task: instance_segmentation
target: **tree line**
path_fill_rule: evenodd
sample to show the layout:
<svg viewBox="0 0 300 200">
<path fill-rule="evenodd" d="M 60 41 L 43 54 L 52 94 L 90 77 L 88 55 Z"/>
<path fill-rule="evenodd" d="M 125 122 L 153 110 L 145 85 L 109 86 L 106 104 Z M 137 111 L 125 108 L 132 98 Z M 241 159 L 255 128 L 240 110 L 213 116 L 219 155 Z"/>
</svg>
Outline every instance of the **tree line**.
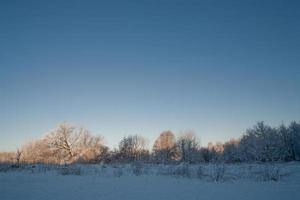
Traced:
<svg viewBox="0 0 300 200">
<path fill-rule="evenodd" d="M 151 150 L 147 146 L 147 140 L 143 137 L 139 135 L 130 135 L 122 138 L 117 149 L 109 149 L 104 143 L 103 137 L 99 136 L 94 136 L 86 129 L 77 127 L 67 123 L 62 123 L 43 137 L 35 140 L 22 146 L 18 151 L 9 153 L 5 152 L 0 153 L 0 163 L 15 163 L 18 165 L 22 163 L 33 164 L 33 163 L 56 164 L 87 163 L 131 163 L 136 162 L 173 164 L 180 163 L 221 162 L 263 162 L 286 161 L 293 161 L 300 160 L 300 122 L 293 121 L 287 126 L 283 124 L 278 127 L 271 127 L 263 122 L 259 122 L 251 128 L 246 130 L 244 134 L 238 139 L 232 139 L 224 143 L 209 143 L 207 147 L 201 147 L 199 140 L 195 134 L 191 131 L 185 132 L 176 137 L 173 132 L 169 131 L 162 132 L 155 141 Z"/>
</svg>

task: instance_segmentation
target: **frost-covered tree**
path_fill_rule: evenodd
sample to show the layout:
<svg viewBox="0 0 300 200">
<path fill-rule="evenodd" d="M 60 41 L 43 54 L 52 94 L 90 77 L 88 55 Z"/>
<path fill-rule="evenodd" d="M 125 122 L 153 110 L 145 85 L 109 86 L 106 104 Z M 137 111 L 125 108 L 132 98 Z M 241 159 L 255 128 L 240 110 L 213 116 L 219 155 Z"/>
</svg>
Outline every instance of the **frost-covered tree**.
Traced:
<svg viewBox="0 0 300 200">
<path fill-rule="evenodd" d="M 295 158 L 294 154 L 293 153 L 293 142 L 294 142 L 291 136 L 293 136 L 289 133 L 291 133 L 287 127 L 283 124 L 277 129 L 278 134 L 280 137 L 281 144 L 280 147 L 280 159 L 286 161 L 294 160 Z"/>
<path fill-rule="evenodd" d="M 291 159 L 294 160 L 300 160 L 300 122 L 298 123 L 294 121 L 289 125 L 288 130 L 288 134 L 287 145 L 291 155 Z"/>
<path fill-rule="evenodd" d="M 241 159 L 245 161 L 272 161 L 280 159 L 280 153 L 279 148 L 281 144 L 281 140 L 279 135 L 276 129 L 272 128 L 269 126 L 264 124 L 264 122 L 259 122 L 251 129 L 246 130 L 246 134 L 242 136 L 240 143 Z"/>
<path fill-rule="evenodd" d="M 240 161 L 239 143 L 239 140 L 231 139 L 230 140 L 230 141 L 224 143 L 223 148 L 224 148 L 223 153 L 223 160 L 226 162 L 236 162 Z"/>
<path fill-rule="evenodd" d="M 173 160 L 177 160 L 178 158 L 177 150 L 176 141 L 174 134 L 170 131 L 165 131 L 160 134 L 160 135 L 156 140 L 153 146 L 153 157 L 155 162 L 160 162 L 165 163 L 169 162 Z"/>
<path fill-rule="evenodd" d="M 71 125 L 67 123 L 62 123 L 54 130 L 49 134 L 47 136 L 47 140 L 50 148 L 51 148 L 56 151 L 57 156 L 62 157 L 60 158 L 67 162 L 71 161 L 75 161 L 74 160 L 77 155 L 77 150 L 81 139 L 83 139 L 84 135 L 87 134 L 86 130 L 82 129 L 83 128 L 77 129 L 76 128 L 76 127 Z"/>
<path fill-rule="evenodd" d="M 47 164 L 54 163 L 59 163 L 60 161 L 58 157 L 56 156 L 57 154 L 54 149 L 50 149 L 48 142 L 45 138 L 41 138 L 43 139 L 38 139 L 23 145 L 22 150 L 23 153 L 22 158 L 22 162 L 29 163 L 43 163 Z"/>
<path fill-rule="evenodd" d="M 146 148 L 147 141 L 142 136 L 136 135 L 131 135 L 127 137 L 125 137 L 120 141 L 119 146 L 119 159 L 122 161 L 129 162 L 133 161 L 144 160 L 148 158 L 149 152 Z"/>
<path fill-rule="evenodd" d="M 199 141 L 196 136 L 192 131 L 188 131 L 181 134 L 177 141 L 177 146 L 180 158 L 181 161 L 184 162 L 192 163 L 199 162 L 201 158 L 199 151 L 199 147 L 200 147 Z"/>
<path fill-rule="evenodd" d="M 107 146 L 106 148 L 103 143 L 103 138 L 99 136 L 93 136 L 89 133 L 85 133 L 82 138 L 78 143 L 77 152 L 78 150 L 78 155 L 77 162 L 90 163 L 97 163 L 101 161 L 106 154 L 107 150 Z"/>
<path fill-rule="evenodd" d="M 86 163 L 93 162 L 91 163 L 100 162 L 103 153 L 105 148 L 102 137 L 98 136 L 92 136 L 86 129 L 82 128 L 78 128 L 72 125 L 65 123 L 63 123 L 53 130 L 41 139 L 38 139 L 26 144 L 22 148 L 23 153 L 22 158 L 23 162 L 30 163 L 65 163 L 82 162 Z"/>
<path fill-rule="evenodd" d="M 219 142 L 216 142 L 214 145 L 212 142 L 208 143 L 209 160 L 210 161 L 215 162 L 220 161 L 222 160 L 222 156 L 224 149 L 223 143 Z"/>
</svg>

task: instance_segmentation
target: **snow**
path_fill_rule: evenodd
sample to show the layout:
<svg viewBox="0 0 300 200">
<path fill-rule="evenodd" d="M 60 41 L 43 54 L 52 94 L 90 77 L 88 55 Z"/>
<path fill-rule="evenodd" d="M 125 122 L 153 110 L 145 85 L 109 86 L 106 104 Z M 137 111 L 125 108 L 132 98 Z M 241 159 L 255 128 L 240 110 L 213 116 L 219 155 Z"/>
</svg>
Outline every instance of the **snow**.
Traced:
<svg viewBox="0 0 300 200">
<path fill-rule="evenodd" d="M 0 200 L 62 200 L 97 199 L 106 200 L 129 199 L 133 200 L 140 199 L 157 199 L 166 200 L 187 199 L 198 200 L 226 199 L 253 200 L 268 199 L 277 200 L 287 199 L 291 200 L 296 199 L 300 199 L 300 163 L 278 164 L 284 170 L 282 175 L 283 177 L 278 181 L 263 181 L 258 176 L 259 169 L 265 169 L 264 166 L 247 164 L 239 165 L 226 165 L 226 169 L 225 173 L 229 177 L 236 175 L 234 179 L 225 179 L 219 182 L 215 182 L 208 177 L 199 179 L 192 175 L 188 178 L 168 175 L 164 175 L 159 173 L 163 168 L 169 169 L 175 166 L 147 166 L 141 176 L 136 176 L 131 173 L 133 167 L 127 166 L 111 166 L 107 167 L 99 166 L 75 166 L 81 169 L 81 175 L 61 175 L 61 167 L 54 166 L 48 167 L 46 171 L 44 166 L 38 166 L 32 169 L 28 167 L 19 171 L 15 170 L 0 173 Z M 215 169 L 211 164 L 204 166 L 204 174 Z M 123 173 L 120 177 L 114 175 L 115 169 L 122 169 Z M 246 176 L 244 170 L 250 171 Z M 190 168 L 197 168 L 197 165 Z M 252 172 L 253 176 L 249 175 Z"/>
</svg>

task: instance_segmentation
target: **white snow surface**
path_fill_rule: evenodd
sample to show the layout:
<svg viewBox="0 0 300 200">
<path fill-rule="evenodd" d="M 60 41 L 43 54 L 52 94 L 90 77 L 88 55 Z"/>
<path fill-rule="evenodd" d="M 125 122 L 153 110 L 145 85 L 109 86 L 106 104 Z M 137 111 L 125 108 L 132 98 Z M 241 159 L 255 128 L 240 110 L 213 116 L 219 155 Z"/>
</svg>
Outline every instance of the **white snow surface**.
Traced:
<svg viewBox="0 0 300 200">
<path fill-rule="evenodd" d="M 64 168 L 60 166 L 48 166 L 42 165 L 33 167 L 27 166 L 21 169 L 7 170 L 1 170 L 0 175 L 0 200 L 97 200 L 116 200 L 120 199 L 125 200 L 153 199 L 160 200 L 175 200 L 179 199 L 186 200 L 210 200 L 217 199 L 232 200 L 236 199 L 243 200 L 286 200 L 300 199 L 300 163 L 295 163 L 276 164 L 276 169 L 280 169 L 280 179 L 276 181 L 264 179 L 265 165 L 251 164 L 239 164 L 225 165 L 225 172 L 221 179 L 217 181 L 213 178 L 216 166 L 212 165 L 201 165 L 202 172 L 200 177 L 196 175 L 197 165 L 189 166 L 191 173 L 187 176 L 174 174 L 174 171 L 183 166 L 147 165 L 142 167 L 142 173 L 138 176 L 133 173 L 133 166 L 122 166 L 79 165 L 70 167 L 71 174 L 63 173 Z M 74 170 L 72 169 L 80 169 L 80 172 Z"/>
</svg>

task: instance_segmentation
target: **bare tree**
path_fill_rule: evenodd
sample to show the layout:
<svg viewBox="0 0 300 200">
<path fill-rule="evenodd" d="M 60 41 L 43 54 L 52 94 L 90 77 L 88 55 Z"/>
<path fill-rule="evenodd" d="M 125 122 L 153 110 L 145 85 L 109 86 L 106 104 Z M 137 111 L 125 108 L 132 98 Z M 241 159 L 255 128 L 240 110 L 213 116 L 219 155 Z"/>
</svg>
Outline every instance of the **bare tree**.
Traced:
<svg viewBox="0 0 300 200">
<path fill-rule="evenodd" d="M 66 123 L 62 123 L 64 124 L 60 124 L 58 128 L 50 133 L 51 134 L 47 135 L 47 139 L 49 143 L 50 148 L 56 149 L 64 157 L 68 159 L 66 160 L 71 160 L 73 159 L 75 155 L 74 148 L 76 148 L 77 143 L 83 135 L 82 130 L 82 129 L 77 132 L 76 128 L 73 126 Z"/>
<path fill-rule="evenodd" d="M 60 160 L 57 156 L 57 150 L 54 149 L 49 147 L 48 140 L 45 138 L 40 138 L 42 139 L 37 139 L 30 142 L 24 145 L 23 144 L 22 150 L 23 154 L 22 155 L 22 162 L 29 163 L 42 163 L 51 164 L 58 163 L 61 161 Z"/>
<path fill-rule="evenodd" d="M 156 140 L 154 144 L 153 149 L 154 158 L 156 162 L 170 162 L 170 161 L 178 159 L 176 143 L 176 140 L 174 134 L 170 131 L 165 131 L 160 134 L 160 135 Z"/>
<path fill-rule="evenodd" d="M 17 150 L 16 155 L 16 166 L 19 167 L 20 165 L 20 161 L 22 153 L 23 152 L 18 149 Z"/>
<path fill-rule="evenodd" d="M 124 137 L 119 144 L 119 152 L 121 160 L 126 161 L 135 161 L 140 160 L 145 157 L 149 153 L 147 149 L 146 151 L 146 140 L 142 137 L 138 135 L 130 135 L 132 136 Z"/>
<path fill-rule="evenodd" d="M 102 145 L 103 139 L 100 137 L 95 137 L 90 135 L 89 131 L 83 128 L 76 128 L 76 127 L 66 123 L 62 123 L 56 129 L 46 136 L 46 139 L 50 148 L 52 152 L 54 152 L 55 156 L 61 160 L 61 162 L 68 162 L 66 163 L 74 162 L 78 160 L 83 161 L 91 160 L 96 161 L 100 155 L 104 146 Z"/>
<path fill-rule="evenodd" d="M 177 141 L 177 146 L 179 151 L 180 157 L 182 162 L 194 163 L 198 161 L 200 161 L 199 148 L 200 145 L 198 140 L 194 132 L 190 131 L 189 131 L 182 133 L 178 140 Z"/>
<path fill-rule="evenodd" d="M 83 135 L 82 140 L 79 141 L 78 147 L 77 149 L 79 158 L 78 156 L 78 158 L 80 162 L 84 162 L 95 163 L 100 162 L 102 158 L 106 152 L 107 149 L 106 148 L 103 144 L 103 138 L 99 136 L 92 136 L 91 134 L 87 133 Z"/>
</svg>

